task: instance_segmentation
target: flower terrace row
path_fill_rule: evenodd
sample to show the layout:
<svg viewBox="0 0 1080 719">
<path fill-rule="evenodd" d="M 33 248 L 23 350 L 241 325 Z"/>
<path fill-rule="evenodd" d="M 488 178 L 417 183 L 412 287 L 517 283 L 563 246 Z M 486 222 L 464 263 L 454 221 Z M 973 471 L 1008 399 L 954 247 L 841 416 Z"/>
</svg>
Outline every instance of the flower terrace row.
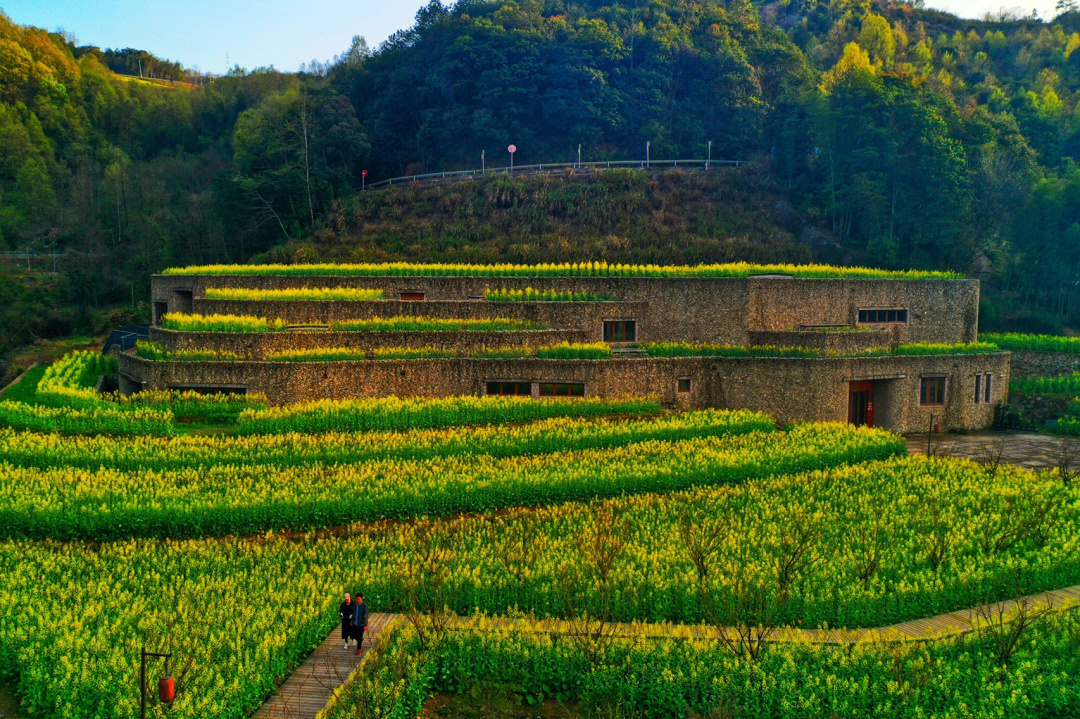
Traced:
<svg viewBox="0 0 1080 719">
<path fill-rule="evenodd" d="M 961 461 L 902 458 L 735 485 L 498 514 L 355 527 L 348 531 L 297 536 L 125 542 L 118 543 L 0 542 L 0 664 L 5 680 L 16 681 L 23 708 L 33 717 L 128 716 L 134 714 L 140 646 L 172 652 L 192 669 L 170 715 L 179 719 L 247 717 L 289 669 L 329 633 L 336 621 L 337 592 L 330 588 L 363 589 L 370 605 L 386 612 L 409 609 L 420 590 L 459 613 L 535 612 L 537 617 L 578 614 L 586 608 L 618 620 L 714 621 L 875 627 L 1077 582 L 1080 577 L 1078 490 L 1046 475 L 987 469 Z M 648 706 L 680 706 L 677 701 L 712 701 L 711 692 L 729 689 L 742 701 L 743 680 L 762 704 L 760 714 L 863 716 L 868 702 L 895 716 L 967 716 L 985 704 L 1017 709 L 1010 716 L 1037 716 L 1047 705 L 1068 716 L 1076 701 L 1073 676 L 1075 623 L 1048 625 L 1024 637 L 1009 671 L 993 667 L 995 643 L 972 640 L 877 650 L 870 644 L 837 650 L 804 646 L 767 648 L 760 664 L 730 658 L 715 645 L 704 655 L 694 654 L 693 642 L 682 646 L 694 666 L 660 659 L 642 672 L 662 682 L 663 693 L 677 704 L 658 705 L 660 683 L 632 699 Z M 573 679 L 553 682 L 547 691 L 588 694 L 578 681 L 632 687 L 616 679 L 616 674 L 595 674 L 578 663 L 581 645 L 567 638 L 557 647 L 535 646 L 538 678 L 551 669 L 549 661 L 570 661 Z M 619 678 L 636 673 L 645 659 L 618 647 L 601 665 L 611 665 Z M 79 597 L 73 622 L 56 622 L 57 597 Z M 456 648 L 447 660 L 469 673 L 482 655 Z M 495 663 L 507 670 L 528 660 L 519 651 Z M 624 465 L 612 469 L 629 486 L 634 475 Z M 598 579 L 605 556 L 614 557 L 606 579 Z M 340 481 L 341 493 L 359 494 L 366 490 Z M 380 684 L 380 692 L 405 691 L 400 683 Z M 419 689 L 455 689 L 441 683 Z M 167 577 L 168 591 L 153 592 Z"/>
</svg>

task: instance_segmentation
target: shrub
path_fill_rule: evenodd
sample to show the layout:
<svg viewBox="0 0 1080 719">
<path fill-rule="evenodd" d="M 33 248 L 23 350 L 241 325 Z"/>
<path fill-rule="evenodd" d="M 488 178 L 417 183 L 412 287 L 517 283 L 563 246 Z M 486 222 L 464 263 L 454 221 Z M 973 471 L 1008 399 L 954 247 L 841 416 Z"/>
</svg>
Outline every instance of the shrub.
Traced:
<svg viewBox="0 0 1080 719">
<path fill-rule="evenodd" d="M 588 302 L 611 301 L 611 297 L 586 292 L 539 290 L 529 287 L 523 290 L 494 289 L 486 289 L 484 295 L 485 299 L 495 302 Z"/>
<path fill-rule="evenodd" d="M 218 314 L 204 315 L 177 313 L 169 313 L 162 318 L 161 326 L 166 329 L 188 332 L 267 332 L 284 330 L 287 324 L 284 320 L 245 315 L 224 315 Z"/>
<path fill-rule="evenodd" d="M 374 318 L 362 320 L 345 320 L 332 322 L 330 326 L 333 331 L 505 331 L 540 329 L 541 326 L 531 322 L 506 318 L 459 319 L 414 316 L 398 316 Z"/>
<path fill-rule="evenodd" d="M 662 343 L 643 343 L 639 347 L 651 357 L 744 357 L 748 358 L 759 357 L 818 357 L 817 351 L 791 347 L 759 346 L 750 347 L 710 344 L 699 344 L 668 342 Z"/>
</svg>

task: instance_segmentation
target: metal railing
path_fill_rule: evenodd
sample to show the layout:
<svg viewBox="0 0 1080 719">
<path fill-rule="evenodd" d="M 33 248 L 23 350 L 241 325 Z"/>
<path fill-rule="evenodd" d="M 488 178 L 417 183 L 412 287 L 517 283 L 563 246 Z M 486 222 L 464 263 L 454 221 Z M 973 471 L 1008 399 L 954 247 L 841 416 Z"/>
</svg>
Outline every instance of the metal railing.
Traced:
<svg viewBox="0 0 1080 719">
<path fill-rule="evenodd" d="M 737 167 L 748 162 L 744 160 L 721 160 L 689 159 L 685 160 L 620 160 L 593 162 L 543 163 L 510 167 L 480 168 L 470 170 L 448 171 L 403 176 L 391 178 L 366 185 L 367 190 L 425 180 L 442 179 L 473 179 L 491 174 L 525 174 L 566 169 L 602 169 L 625 168 L 649 169 L 656 168 L 702 167 L 705 171 L 715 165 Z"/>
</svg>

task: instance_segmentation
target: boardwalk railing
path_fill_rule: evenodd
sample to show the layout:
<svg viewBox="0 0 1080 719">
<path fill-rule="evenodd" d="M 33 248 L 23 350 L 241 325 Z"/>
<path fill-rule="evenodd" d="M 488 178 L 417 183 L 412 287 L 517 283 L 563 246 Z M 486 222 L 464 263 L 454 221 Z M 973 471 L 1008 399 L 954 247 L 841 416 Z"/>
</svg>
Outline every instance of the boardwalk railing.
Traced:
<svg viewBox="0 0 1080 719">
<path fill-rule="evenodd" d="M 622 161 L 618 160 L 595 162 L 544 163 L 510 167 L 508 166 L 493 168 L 438 172 L 395 177 L 366 185 L 366 189 L 375 189 L 381 187 L 427 180 L 450 179 L 473 179 L 487 175 L 498 174 L 526 174 L 567 169 L 601 169 L 634 168 L 643 169 L 662 168 L 697 167 L 707 170 L 714 166 L 728 166 L 737 167 L 748 162 L 744 160 L 717 160 L 690 159 L 686 160 L 636 160 Z"/>
</svg>

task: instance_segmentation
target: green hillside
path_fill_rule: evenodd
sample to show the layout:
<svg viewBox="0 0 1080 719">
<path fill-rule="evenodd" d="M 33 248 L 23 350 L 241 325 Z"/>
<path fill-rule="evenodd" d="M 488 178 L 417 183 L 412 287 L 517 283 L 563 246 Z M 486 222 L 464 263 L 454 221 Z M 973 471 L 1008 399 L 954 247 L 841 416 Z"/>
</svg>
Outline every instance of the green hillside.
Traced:
<svg viewBox="0 0 1080 719">
<path fill-rule="evenodd" d="M 716 0 L 519 0 L 462 0 L 450 7 L 433 2 L 375 51 L 359 38 L 332 61 L 295 74 L 262 67 L 198 81 L 178 64 L 138 51 L 76 47 L 64 35 L 16 25 L 0 15 L 0 254 L 0 296 L 0 353 L 38 339 L 104 331 L 123 307 L 129 319 L 145 316 L 149 274 L 167 266 L 266 259 L 481 261 L 805 261 L 958 271 L 983 278 L 987 326 L 1057 331 L 1076 324 L 1080 271 L 1080 15 L 1071 11 L 1049 22 L 1031 18 L 967 20 L 905 4 L 874 2 L 720 2 Z M 634 174 L 490 180 L 357 195 L 364 169 L 372 181 L 408 173 L 476 167 L 484 150 L 490 166 L 502 164 L 503 147 L 516 143 L 519 163 L 573 160 L 580 144 L 584 160 L 639 159 L 650 142 L 652 157 L 702 157 L 710 140 L 715 158 L 748 160 L 751 168 L 699 177 Z M 29 253 L 30 272 L 15 271 Z"/>
</svg>

